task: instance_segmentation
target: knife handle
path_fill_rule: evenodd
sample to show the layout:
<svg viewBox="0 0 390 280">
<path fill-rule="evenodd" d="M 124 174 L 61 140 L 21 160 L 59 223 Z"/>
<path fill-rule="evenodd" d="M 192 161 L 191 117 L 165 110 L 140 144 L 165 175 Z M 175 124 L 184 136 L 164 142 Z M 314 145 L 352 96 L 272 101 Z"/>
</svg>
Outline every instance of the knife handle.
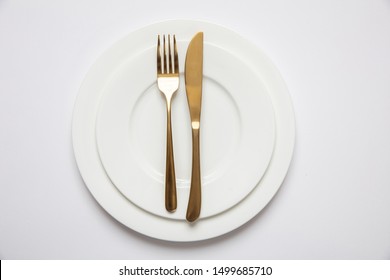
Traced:
<svg viewBox="0 0 390 280">
<path fill-rule="evenodd" d="M 186 217 L 187 221 L 193 222 L 199 217 L 201 208 L 201 185 L 200 162 L 199 128 L 193 128 L 192 131 L 193 150 L 192 159 L 192 170 L 191 183 L 189 200 Z"/>
<path fill-rule="evenodd" d="M 176 182 L 175 171 L 174 161 L 173 146 L 172 134 L 171 121 L 171 115 L 170 104 L 168 104 L 167 109 L 167 136 L 166 159 L 166 163 L 165 186 L 165 206 L 167 211 L 172 212 L 176 210 L 177 206 Z"/>
</svg>

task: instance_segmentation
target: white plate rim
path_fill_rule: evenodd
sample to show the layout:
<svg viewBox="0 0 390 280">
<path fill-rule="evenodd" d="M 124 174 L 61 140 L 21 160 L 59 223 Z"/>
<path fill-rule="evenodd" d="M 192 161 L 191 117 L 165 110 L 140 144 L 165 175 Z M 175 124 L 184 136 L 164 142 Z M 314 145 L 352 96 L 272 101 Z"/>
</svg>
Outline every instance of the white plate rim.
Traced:
<svg viewBox="0 0 390 280">
<path fill-rule="evenodd" d="M 200 30 L 212 33 L 223 43 L 233 42 L 230 50 L 238 55 L 258 73 L 260 79 L 266 80 L 265 85 L 275 95 L 271 96 L 276 113 L 276 144 L 273 157 L 267 172 L 259 184 L 247 198 L 235 207 L 219 215 L 201 220 L 193 225 L 180 221 L 170 220 L 154 216 L 135 206 L 119 193 L 107 177 L 96 153 L 96 143 L 89 141 L 95 138 L 94 125 L 97 108 L 96 104 L 89 104 L 88 96 L 96 93 L 103 85 L 97 86 L 96 81 L 103 81 L 107 75 L 100 70 L 113 64 L 112 58 L 106 52 L 98 59 L 87 74 L 81 86 L 74 109 L 72 124 L 72 135 L 75 158 L 84 182 L 98 203 L 112 216 L 121 223 L 134 230 L 150 237 L 170 241 L 196 241 L 212 238 L 229 232 L 239 227 L 249 221 L 265 207 L 277 192 L 287 173 L 293 154 L 295 138 L 295 119 L 291 100 L 286 86 L 277 69 L 265 54 L 254 45 L 236 33 L 219 25 L 202 21 L 188 20 L 171 20 L 153 24 L 135 31 L 114 45 L 117 51 L 120 51 L 120 46 L 132 37 L 134 50 L 141 47 L 136 39 L 144 38 L 148 32 L 155 34 L 172 31 L 186 32 L 193 34 Z M 89 111 L 86 115 L 85 104 Z M 241 52 L 245 48 L 245 53 Z"/>
</svg>

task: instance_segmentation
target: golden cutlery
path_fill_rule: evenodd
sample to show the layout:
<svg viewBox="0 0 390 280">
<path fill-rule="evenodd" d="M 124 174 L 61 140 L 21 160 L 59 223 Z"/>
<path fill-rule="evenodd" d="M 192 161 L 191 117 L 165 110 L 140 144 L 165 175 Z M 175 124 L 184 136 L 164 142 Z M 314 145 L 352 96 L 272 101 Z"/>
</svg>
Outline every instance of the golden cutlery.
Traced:
<svg viewBox="0 0 390 280">
<path fill-rule="evenodd" d="M 179 68 L 178 55 L 175 35 L 173 35 L 173 43 L 171 41 L 171 37 L 169 34 L 167 41 L 165 35 L 163 37 L 163 46 L 161 51 L 160 36 L 158 34 L 157 51 L 157 81 L 158 87 L 165 97 L 167 109 L 167 135 L 166 158 L 165 187 L 165 206 L 167 211 L 172 212 L 176 210 L 177 205 L 176 182 L 174 160 L 171 118 L 171 103 L 173 98 L 179 87 Z M 173 56 L 172 54 L 171 45 L 173 44 Z"/>
<path fill-rule="evenodd" d="M 201 209 L 201 187 L 200 152 L 200 118 L 201 110 L 202 90 L 203 68 L 203 32 L 199 32 L 194 36 L 189 45 L 187 51 L 185 65 L 185 79 L 186 91 L 190 115 L 192 132 L 192 166 L 191 183 L 189 200 L 186 217 L 189 222 L 193 222 L 199 217 Z"/>
</svg>

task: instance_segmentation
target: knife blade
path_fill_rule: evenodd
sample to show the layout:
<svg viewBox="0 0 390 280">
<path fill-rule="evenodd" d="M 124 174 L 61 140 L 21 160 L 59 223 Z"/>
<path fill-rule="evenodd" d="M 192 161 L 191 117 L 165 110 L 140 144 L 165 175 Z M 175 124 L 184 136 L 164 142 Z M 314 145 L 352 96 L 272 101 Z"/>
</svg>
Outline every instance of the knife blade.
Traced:
<svg viewBox="0 0 390 280">
<path fill-rule="evenodd" d="M 203 32 L 199 32 L 194 36 L 189 45 L 187 51 L 185 63 L 185 82 L 186 92 L 190 115 L 192 132 L 192 169 L 190 193 L 186 217 L 187 221 L 193 222 L 199 218 L 201 207 L 201 183 L 200 160 L 200 140 L 199 142 L 202 93 L 203 67 Z"/>
</svg>

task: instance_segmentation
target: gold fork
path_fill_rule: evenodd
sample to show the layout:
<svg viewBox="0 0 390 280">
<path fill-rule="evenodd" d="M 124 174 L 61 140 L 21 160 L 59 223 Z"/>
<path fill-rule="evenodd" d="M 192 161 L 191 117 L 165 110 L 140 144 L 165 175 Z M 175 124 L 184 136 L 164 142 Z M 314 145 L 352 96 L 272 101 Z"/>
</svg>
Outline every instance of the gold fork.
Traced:
<svg viewBox="0 0 390 280">
<path fill-rule="evenodd" d="M 161 52 L 160 35 L 158 35 L 157 50 L 157 81 L 158 87 L 165 97 L 167 109 L 167 135 L 166 158 L 165 190 L 165 206 L 168 211 L 171 212 L 175 211 L 177 207 L 176 180 L 175 175 L 174 158 L 172 136 L 171 119 L 171 101 L 179 87 L 179 68 L 178 55 L 175 35 L 173 35 L 173 43 L 171 41 L 171 36 L 169 35 L 166 43 L 166 38 L 163 34 L 163 49 Z M 172 57 L 171 46 L 173 44 L 173 55 Z"/>
</svg>

